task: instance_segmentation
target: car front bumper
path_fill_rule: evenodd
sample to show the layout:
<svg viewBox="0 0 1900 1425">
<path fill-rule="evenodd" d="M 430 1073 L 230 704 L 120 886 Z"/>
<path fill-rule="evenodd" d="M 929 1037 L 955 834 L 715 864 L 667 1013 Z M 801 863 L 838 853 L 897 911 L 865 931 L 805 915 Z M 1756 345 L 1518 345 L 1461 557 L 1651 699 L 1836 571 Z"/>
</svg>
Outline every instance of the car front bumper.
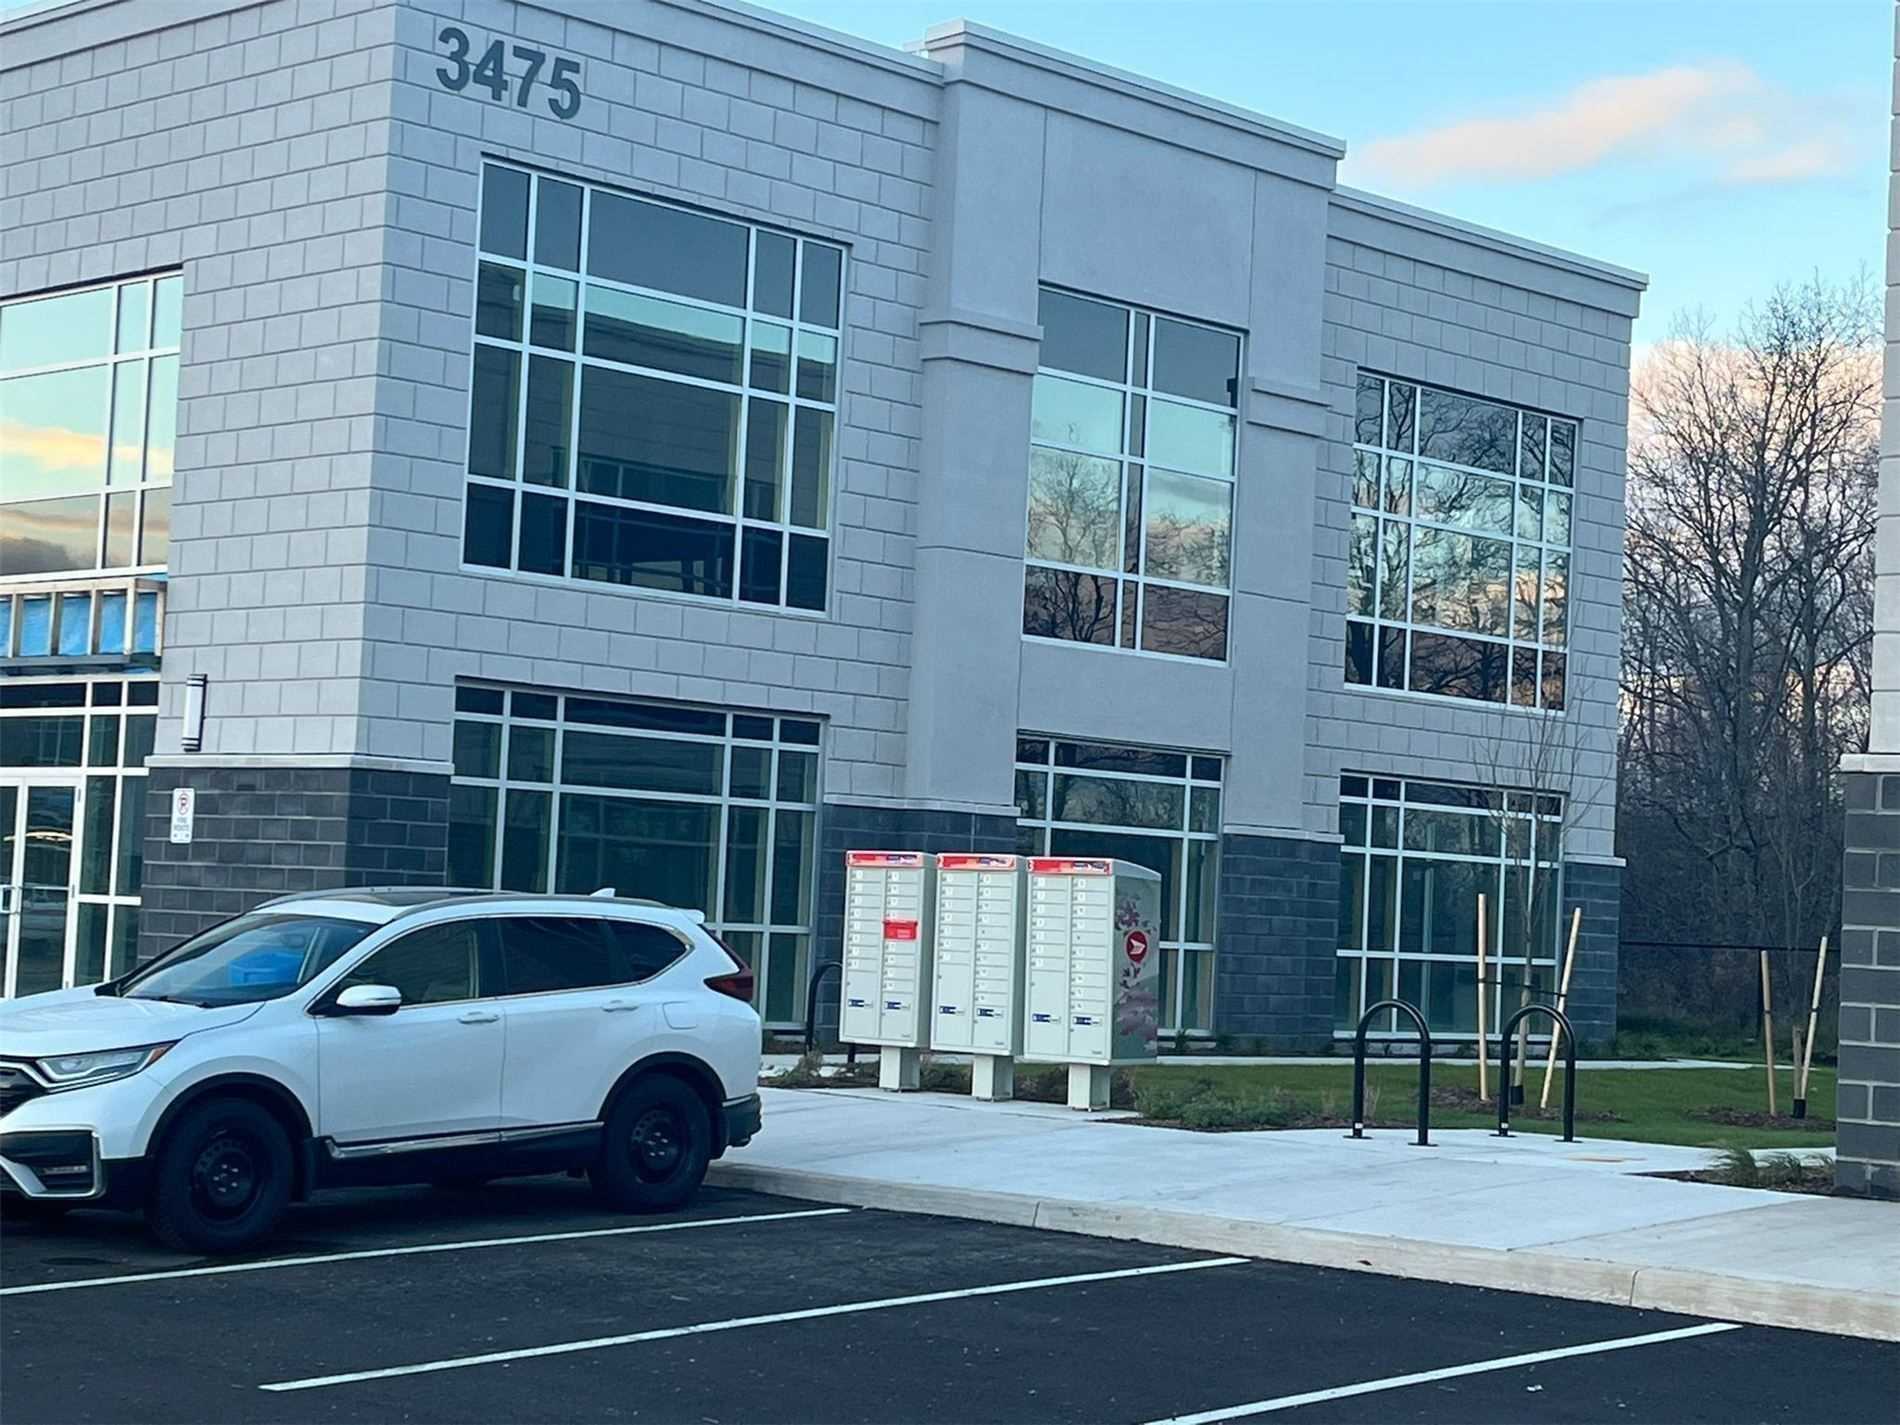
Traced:
<svg viewBox="0 0 1900 1425">
<path fill-rule="evenodd" d="M 0 1192 L 34 1198 L 82 1201 L 96 1200 L 104 1195 L 106 1182 L 97 1135 L 82 1129 L 0 1132 Z"/>
<path fill-rule="evenodd" d="M 762 1124 L 762 1101 L 757 1093 L 728 1101 L 723 1106 L 724 1120 L 721 1148 L 745 1146 L 760 1131 Z"/>
</svg>

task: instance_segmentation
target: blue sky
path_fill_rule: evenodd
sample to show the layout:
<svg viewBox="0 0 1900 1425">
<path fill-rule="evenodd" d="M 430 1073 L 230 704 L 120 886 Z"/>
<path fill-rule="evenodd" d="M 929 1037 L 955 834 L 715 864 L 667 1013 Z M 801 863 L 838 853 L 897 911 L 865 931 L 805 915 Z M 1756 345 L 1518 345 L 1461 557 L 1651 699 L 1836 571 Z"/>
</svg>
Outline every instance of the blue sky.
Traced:
<svg viewBox="0 0 1900 1425">
<path fill-rule="evenodd" d="M 1637 342 L 1661 340 L 1680 311 L 1702 309 L 1726 326 L 1749 299 L 1815 273 L 1839 282 L 1865 266 L 1879 281 L 1884 261 L 1893 7 L 1884 0 L 1241 0 L 765 0 L 772 8 L 896 47 L 920 37 L 929 25 L 961 16 L 1346 139 L 1343 181 L 1648 272 L 1652 278 Z M 24 0 L 0 0 L 1 14 Z"/>
<path fill-rule="evenodd" d="M 1884 269 L 1893 12 L 1889 0 L 1789 0 L 1758 4 L 1693 0 L 1493 0 L 950 0 L 768 0 L 772 8 L 895 46 L 919 38 L 929 25 L 960 16 L 1340 137 L 1349 145 L 1340 180 L 1644 271 L 1652 277 L 1636 341 L 1661 340 L 1679 310 L 1702 308 L 1726 326 L 1749 299 L 1817 272 L 1833 281 Z"/>
</svg>

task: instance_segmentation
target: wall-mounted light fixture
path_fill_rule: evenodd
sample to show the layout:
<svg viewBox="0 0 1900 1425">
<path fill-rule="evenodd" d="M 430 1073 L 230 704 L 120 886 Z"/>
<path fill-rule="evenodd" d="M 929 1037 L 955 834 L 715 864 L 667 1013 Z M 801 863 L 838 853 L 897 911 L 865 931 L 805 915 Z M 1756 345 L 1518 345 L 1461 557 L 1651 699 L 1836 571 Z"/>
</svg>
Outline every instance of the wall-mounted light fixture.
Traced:
<svg viewBox="0 0 1900 1425">
<path fill-rule="evenodd" d="M 204 673 L 193 673 L 186 682 L 181 747 L 185 753 L 195 753 L 202 749 L 208 682 L 208 675 Z"/>
</svg>

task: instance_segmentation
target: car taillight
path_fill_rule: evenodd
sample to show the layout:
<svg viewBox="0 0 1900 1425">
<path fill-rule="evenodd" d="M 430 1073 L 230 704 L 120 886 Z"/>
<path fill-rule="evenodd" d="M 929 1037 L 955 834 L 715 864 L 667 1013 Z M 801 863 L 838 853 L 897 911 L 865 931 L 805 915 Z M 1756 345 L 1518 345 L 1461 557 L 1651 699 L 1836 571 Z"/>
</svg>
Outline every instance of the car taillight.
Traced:
<svg viewBox="0 0 1900 1425">
<path fill-rule="evenodd" d="M 753 1002 L 755 991 L 755 976 L 749 965 L 717 935 L 711 937 L 732 961 L 736 968 L 732 973 L 709 977 L 704 982 L 708 988 L 749 1004 Z"/>
</svg>

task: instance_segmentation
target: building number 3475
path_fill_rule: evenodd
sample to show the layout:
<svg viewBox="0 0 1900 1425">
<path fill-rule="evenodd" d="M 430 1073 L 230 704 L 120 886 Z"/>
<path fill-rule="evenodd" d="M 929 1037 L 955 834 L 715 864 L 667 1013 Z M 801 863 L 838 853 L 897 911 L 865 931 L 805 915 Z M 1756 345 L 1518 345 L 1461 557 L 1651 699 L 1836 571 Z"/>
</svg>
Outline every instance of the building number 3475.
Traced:
<svg viewBox="0 0 1900 1425">
<path fill-rule="evenodd" d="M 446 63 L 437 68 L 436 77 L 446 89 L 459 92 L 472 86 L 486 90 L 493 101 L 502 102 L 509 98 L 511 77 L 506 70 L 505 44 L 501 39 L 491 42 L 478 60 L 471 63 L 472 47 L 468 34 L 457 26 L 446 26 L 438 33 L 438 43 L 445 47 Z M 545 96 L 549 112 L 562 120 L 572 119 L 580 109 L 582 95 L 578 84 L 581 68 L 579 60 L 563 57 L 551 58 L 545 51 L 521 44 L 512 45 L 512 57 L 524 67 L 521 75 L 513 77 L 515 107 L 526 109 L 534 85 L 539 79 L 550 92 Z"/>
</svg>

